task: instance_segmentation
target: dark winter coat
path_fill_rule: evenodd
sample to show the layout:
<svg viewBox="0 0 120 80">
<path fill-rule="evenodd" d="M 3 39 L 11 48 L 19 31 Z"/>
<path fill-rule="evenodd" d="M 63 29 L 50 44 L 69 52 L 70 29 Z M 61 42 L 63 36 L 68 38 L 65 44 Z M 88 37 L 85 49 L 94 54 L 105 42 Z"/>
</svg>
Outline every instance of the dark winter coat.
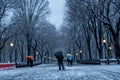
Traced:
<svg viewBox="0 0 120 80">
<path fill-rule="evenodd" d="M 63 58 L 63 53 L 59 51 L 60 52 L 56 52 L 55 54 L 55 58 L 56 57 L 58 61 L 63 61 L 64 57 Z"/>
</svg>

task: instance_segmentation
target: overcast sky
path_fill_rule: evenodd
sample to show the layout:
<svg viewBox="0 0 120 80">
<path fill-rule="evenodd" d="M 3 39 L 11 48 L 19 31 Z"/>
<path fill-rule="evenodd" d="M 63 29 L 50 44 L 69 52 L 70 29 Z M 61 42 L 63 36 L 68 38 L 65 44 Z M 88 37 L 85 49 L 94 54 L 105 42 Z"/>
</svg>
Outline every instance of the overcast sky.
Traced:
<svg viewBox="0 0 120 80">
<path fill-rule="evenodd" d="M 51 13 L 49 17 L 49 21 L 53 24 L 58 28 L 61 26 L 63 19 L 64 12 L 65 0 L 49 0 L 49 6 L 51 10 Z"/>
</svg>

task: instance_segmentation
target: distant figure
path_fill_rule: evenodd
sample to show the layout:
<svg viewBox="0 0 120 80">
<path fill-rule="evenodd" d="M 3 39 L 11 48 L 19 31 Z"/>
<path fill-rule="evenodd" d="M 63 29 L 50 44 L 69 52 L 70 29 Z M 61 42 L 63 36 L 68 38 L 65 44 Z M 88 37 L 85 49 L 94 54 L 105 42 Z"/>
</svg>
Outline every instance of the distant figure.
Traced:
<svg viewBox="0 0 120 80">
<path fill-rule="evenodd" d="M 34 60 L 33 56 L 27 56 L 27 65 L 31 67 L 33 67 L 33 64 Z"/>
<path fill-rule="evenodd" d="M 64 69 L 63 58 L 64 60 L 63 53 L 60 51 L 59 51 L 54 54 L 57 59 L 59 68 L 60 71 L 62 67 L 63 71 L 65 68 Z"/>
<path fill-rule="evenodd" d="M 72 66 L 73 60 L 73 56 L 71 54 L 67 54 L 67 60 L 68 66 Z"/>
</svg>

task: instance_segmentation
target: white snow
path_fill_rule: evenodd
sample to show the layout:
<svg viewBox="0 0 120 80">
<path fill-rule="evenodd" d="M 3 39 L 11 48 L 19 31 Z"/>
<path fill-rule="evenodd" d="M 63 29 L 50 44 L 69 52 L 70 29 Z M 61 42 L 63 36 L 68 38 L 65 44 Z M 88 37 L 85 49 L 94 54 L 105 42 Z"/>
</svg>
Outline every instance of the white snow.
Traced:
<svg viewBox="0 0 120 80">
<path fill-rule="evenodd" d="M 33 68 L 29 67 L 21 68 L 17 68 L 9 70 L 1 70 L 0 73 L 0 80 L 120 80 L 120 65 L 75 65 L 71 67 L 69 67 L 65 66 L 65 70 L 63 70 L 59 71 L 57 64 L 42 64 L 42 65 L 31 67 Z"/>
</svg>

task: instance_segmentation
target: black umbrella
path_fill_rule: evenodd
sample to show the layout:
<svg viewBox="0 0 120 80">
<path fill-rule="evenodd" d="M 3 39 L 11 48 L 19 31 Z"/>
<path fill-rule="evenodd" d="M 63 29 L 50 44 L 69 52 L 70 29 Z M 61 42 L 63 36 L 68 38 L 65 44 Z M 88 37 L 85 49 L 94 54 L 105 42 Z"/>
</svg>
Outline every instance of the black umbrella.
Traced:
<svg viewBox="0 0 120 80">
<path fill-rule="evenodd" d="M 54 56 L 58 57 L 62 55 L 63 55 L 62 51 L 58 51 L 56 52 L 55 52 Z"/>
</svg>

